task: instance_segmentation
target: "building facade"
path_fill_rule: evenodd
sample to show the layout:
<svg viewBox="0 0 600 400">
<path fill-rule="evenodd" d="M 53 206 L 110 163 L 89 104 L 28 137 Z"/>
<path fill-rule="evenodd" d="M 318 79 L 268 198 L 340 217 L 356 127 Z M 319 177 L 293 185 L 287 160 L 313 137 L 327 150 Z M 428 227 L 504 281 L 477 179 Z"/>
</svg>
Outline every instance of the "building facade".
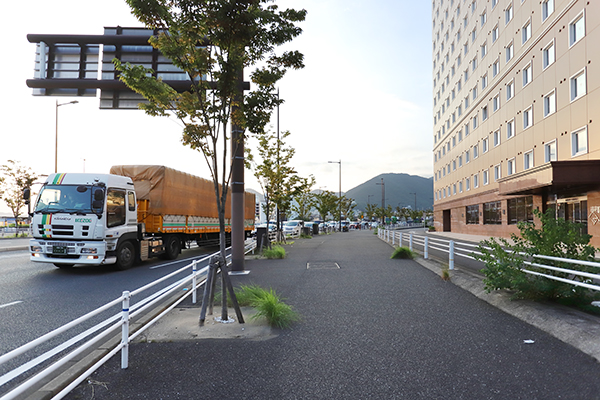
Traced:
<svg viewBox="0 0 600 400">
<path fill-rule="evenodd" d="M 600 1 L 566 0 L 434 0 L 433 4 L 434 190 L 434 215 L 437 230 L 505 237 L 518 232 L 517 221 L 533 221 L 533 209 L 544 211 L 551 207 L 559 217 L 583 223 L 587 232 L 593 235 L 592 244 L 600 247 L 600 11 Z"/>
</svg>

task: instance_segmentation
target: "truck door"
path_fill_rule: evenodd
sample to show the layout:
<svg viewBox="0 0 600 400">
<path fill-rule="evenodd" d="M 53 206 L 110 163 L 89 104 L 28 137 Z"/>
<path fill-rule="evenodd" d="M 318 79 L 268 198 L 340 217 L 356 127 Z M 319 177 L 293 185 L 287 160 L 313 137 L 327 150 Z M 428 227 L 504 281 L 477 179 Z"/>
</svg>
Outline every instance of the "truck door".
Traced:
<svg viewBox="0 0 600 400">
<path fill-rule="evenodd" d="M 128 191 L 127 194 L 127 224 L 130 225 L 137 225 L 137 218 L 136 201 L 135 192 L 133 191 Z"/>
<path fill-rule="evenodd" d="M 125 198 L 126 194 L 125 190 L 119 189 L 111 189 L 113 188 L 107 190 L 107 228 L 124 225 L 126 221 L 126 215 Z"/>
</svg>

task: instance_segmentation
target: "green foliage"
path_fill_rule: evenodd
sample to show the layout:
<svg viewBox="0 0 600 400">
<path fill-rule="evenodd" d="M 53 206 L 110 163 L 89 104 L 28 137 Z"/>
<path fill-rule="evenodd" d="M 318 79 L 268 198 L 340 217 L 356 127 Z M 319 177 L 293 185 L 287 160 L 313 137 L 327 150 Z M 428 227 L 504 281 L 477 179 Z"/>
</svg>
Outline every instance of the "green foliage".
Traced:
<svg viewBox="0 0 600 400">
<path fill-rule="evenodd" d="M 17 222 L 21 212 L 21 210 L 25 205 L 25 201 L 23 198 L 23 189 L 30 188 L 37 178 L 37 176 L 29 167 L 21 166 L 18 161 L 8 160 L 8 163 L 0 166 L 0 171 L 3 173 L 4 177 L 0 177 L 0 197 L 3 197 L 6 204 L 11 210 L 16 222 Z M 29 200 L 34 202 L 34 199 Z"/>
<path fill-rule="evenodd" d="M 327 220 L 327 214 L 337 215 L 336 210 L 339 204 L 338 202 L 338 198 L 333 192 L 329 191 L 322 191 L 319 193 L 315 194 L 315 204 L 314 206 L 323 221 Z"/>
<path fill-rule="evenodd" d="M 285 258 L 285 250 L 282 246 L 276 245 L 269 249 L 267 248 L 263 249 L 263 254 L 266 258 L 271 259 L 281 259 Z"/>
<path fill-rule="evenodd" d="M 284 303 L 276 292 L 272 289 L 267 290 L 256 287 L 250 289 L 250 305 L 258 311 L 250 318 L 255 319 L 265 317 L 270 326 L 280 328 L 286 328 L 300 319 L 298 313 L 293 310 L 292 307 Z"/>
<path fill-rule="evenodd" d="M 312 237 L 313 236 L 302 233 L 300 236 L 300 238 L 307 239 L 312 239 Z"/>
<path fill-rule="evenodd" d="M 392 254 L 391 259 L 411 259 L 415 258 L 414 252 L 413 252 L 407 247 L 397 247 Z"/>
<path fill-rule="evenodd" d="M 504 238 L 483 240 L 477 249 L 482 255 L 472 254 L 475 258 L 485 263 L 485 267 L 482 271 L 485 275 L 484 283 L 487 291 L 506 289 L 515 291 L 514 298 L 526 298 L 536 300 L 552 300 L 571 305 L 588 303 L 599 296 L 587 289 L 540 276 L 528 274 L 522 271 L 523 268 L 548 275 L 584 281 L 589 281 L 585 278 L 575 277 L 565 273 L 527 265 L 523 262 L 530 261 L 533 254 L 581 260 L 594 261 L 595 248 L 588 243 L 592 235 L 581 234 L 581 225 L 560 218 L 556 219 L 552 210 L 542 213 L 535 209 L 534 214 L 540 221 L 539 227 L 532 223 L 518 223 L 521 236 L 511 235 L 512 244 Z M 581 271 L 593 272 L 591 267 L 548 260 L 540 260 L 546 265 Z"/>
</svg>

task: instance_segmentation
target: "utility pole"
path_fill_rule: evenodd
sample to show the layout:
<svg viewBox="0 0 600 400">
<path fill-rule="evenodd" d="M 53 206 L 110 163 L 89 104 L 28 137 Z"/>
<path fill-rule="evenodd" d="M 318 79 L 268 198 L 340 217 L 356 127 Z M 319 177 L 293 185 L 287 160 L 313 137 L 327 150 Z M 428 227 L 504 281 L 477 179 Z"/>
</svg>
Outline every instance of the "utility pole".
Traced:
<svg viewBox="0 0 600 400">
<path fill-rule="evenodd" d="M 385 179 L 381 178 L 381 183 L 376 183 L 376 185 L 381 185 L 382 189 L 382 224 L 385 224 L 385 187 L 384 180 Z"/>
</svg>

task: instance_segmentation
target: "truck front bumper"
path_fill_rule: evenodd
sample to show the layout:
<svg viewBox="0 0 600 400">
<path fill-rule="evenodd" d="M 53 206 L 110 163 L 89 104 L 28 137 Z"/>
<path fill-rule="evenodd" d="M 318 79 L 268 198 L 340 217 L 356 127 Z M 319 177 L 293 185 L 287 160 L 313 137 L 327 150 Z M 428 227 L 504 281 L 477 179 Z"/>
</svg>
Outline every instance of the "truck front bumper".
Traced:
<svg viewBox="0 0 600 400">
<path fill-rule="evenodd" d="M 51 240 L 37 239 L 31 239 L 29 244 L 30 256 L 30 261 L 59 264 L 85 264 L 90 265 L 111 264 L 116 262 L 116 257 L 107 257 L 106 252 L 106 243 L 102 241 L 74 241 L 50 239 Z"/>
</svg>

